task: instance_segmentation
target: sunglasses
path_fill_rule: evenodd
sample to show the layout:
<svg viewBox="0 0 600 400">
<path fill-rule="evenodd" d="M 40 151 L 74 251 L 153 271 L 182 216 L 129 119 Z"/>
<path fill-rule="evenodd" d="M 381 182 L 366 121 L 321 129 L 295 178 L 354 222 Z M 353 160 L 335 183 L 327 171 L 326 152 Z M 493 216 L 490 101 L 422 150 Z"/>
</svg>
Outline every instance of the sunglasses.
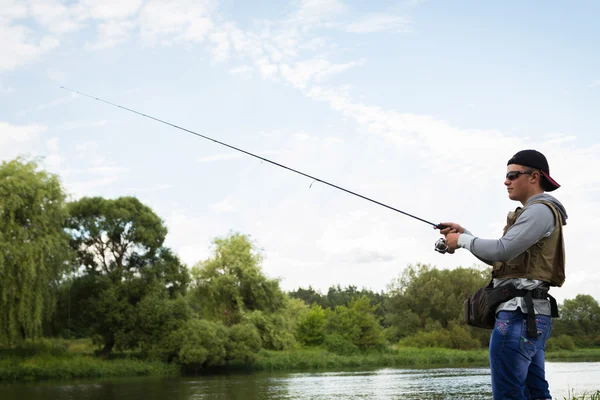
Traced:
<svg viewBox="0 0 600 400">
<path fill-rule="evenodd" d="M 506 179 L 513 181 L 519 177 L 520 175 L 531 174 L 534 172 L 532 171 L 527 172 L 525 171 L 511 171 L 506 174 Z"/>
</svg>

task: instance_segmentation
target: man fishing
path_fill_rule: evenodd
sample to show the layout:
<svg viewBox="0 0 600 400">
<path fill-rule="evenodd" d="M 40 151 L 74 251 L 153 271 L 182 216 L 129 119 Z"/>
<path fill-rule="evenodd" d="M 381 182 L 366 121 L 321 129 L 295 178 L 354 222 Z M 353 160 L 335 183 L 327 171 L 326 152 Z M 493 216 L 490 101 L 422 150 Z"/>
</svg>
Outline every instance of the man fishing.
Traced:
<svg viewBox="0 0 600 400">
<path fill-rule="evenodd" d="M 558 316 L 556 302 L 548 293 L 550 286 L 561 286 L 565 279 L 565 259 L 563 235 L 563 227 L 566 223 L 567 215 L 564 207 L 557 199 L 547 193 L 555 190 L 561 186 L 550 177 L 549 166 L 546 157 L 536 150 L 521 150 L 508 161 L 505 183 L 509 198 L 523 205 L 509 213 L 503 236 L 499 239 L 481 239 L 456 223 L 444 222 L 440 232 L 445 235 L 448 252 L 452 253 L 459 248 L 465 248 L 481 260 L 492 266 L 493 287 L 510 294 L 509 289 L 519 294 L 515 297 L 507 299 L 495 308 L 495 323 L 490 340 L 489 353 L 493 398 L 499 400 L 552 399 L 545 375 L 545 347 L 551 331 L 552 316 Z"/>
</svg>

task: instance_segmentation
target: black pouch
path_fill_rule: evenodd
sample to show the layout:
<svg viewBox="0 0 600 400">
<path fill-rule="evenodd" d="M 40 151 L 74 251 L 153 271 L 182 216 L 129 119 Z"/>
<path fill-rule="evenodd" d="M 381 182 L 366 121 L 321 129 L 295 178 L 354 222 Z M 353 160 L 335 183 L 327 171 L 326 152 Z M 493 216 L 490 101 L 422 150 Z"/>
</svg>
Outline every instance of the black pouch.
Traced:
<svg viewBox="0 0 600 400">
<path fill-rule="evenodd" d="M 528 291 L 518 289 L 512 284 L 507 284 L 488 290 L 487 293 L 488 297 L 487 298 L 488 304 L 492 309 L 496 309 L 496 307 L 502 303 L 519 296 L 524 296 Z"/>
<path fill-rule="evenodd" d="M 491 308 L 488 303 L 488 293 L 495 288 L 493 288 L 493 278 L 488 285 L 479 289 L 464 302 L 464 320 L 467 325 L 487 329 L 493 329 L 495 322 L 495 307 Z"/>
</svg>

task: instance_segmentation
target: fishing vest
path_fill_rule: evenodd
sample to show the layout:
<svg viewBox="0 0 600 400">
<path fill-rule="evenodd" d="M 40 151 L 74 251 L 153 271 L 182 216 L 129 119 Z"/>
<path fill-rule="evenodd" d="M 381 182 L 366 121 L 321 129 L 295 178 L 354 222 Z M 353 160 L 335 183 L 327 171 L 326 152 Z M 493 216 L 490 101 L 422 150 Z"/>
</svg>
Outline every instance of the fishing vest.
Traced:
<svg viewBox="0 0 600 400">
<path fill-rule="evenodd" d="M 562 223 L 562 219 L 557 209 L 552 203 L 545 201 L 535 201 L 525 207 L 538 203 L 547 205 L 552 211 L 554 215 L 555 227 L 551 235 L 542 239 L 523 252 L 512 259 L 504 262 L 495 262 L 493 267 L 492 276 L 495 278 L 523 278 L 539 280 L 547 282 L 552 286 L 562 286 L 565 280 L 565 255 Z M 503 235 L 504 236 L 515 223 L 519 216 L 523 212 L 524 208 L 518 207 L 515 211 L 509 212 Z"/>
</svg>

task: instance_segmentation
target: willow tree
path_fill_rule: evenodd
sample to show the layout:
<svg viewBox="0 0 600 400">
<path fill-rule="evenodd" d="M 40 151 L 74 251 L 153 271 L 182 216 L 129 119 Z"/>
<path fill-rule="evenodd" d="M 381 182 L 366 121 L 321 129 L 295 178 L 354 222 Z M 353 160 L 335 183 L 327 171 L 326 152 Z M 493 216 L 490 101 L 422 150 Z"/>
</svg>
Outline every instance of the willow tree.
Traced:
<svg viewBox="0 0 600 400">
<path fill-rule="evenodd" d="M 24 338 L 32 338 L 41 335 L 43 322 L 53 314 L 55 302 L 55 287 L 68 266 L 69 248 L 69 238 L 62 228 L 66 217 L 65 194 L 57 176 L 39 169 L 36 162 L 19 158 L 0 165 L 0 343 L 11 345 Z"/>
</svg>

